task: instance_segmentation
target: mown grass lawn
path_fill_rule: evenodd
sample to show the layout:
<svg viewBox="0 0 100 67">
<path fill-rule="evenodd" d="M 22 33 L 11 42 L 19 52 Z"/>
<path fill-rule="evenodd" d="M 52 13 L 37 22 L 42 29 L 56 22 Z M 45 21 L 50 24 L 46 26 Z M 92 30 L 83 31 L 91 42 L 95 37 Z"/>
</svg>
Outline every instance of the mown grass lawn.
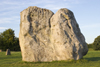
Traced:
<svg viewBox="0 0 100 67">
<path fill-rule="evenodd" d="M 83 57 L 83 59 L 76 61 L 60 61 L 56 62 L 58 61 L 50 62 L 36 62 L 38 63 L 32 62 L 23 62 L 21 59 L 21 52 L 11 52 L 11 55 L 6 56 L 5 54 L 7 53 L 3 52 L 0 52 L 0 67 L 100 67 L 100 51 L 96 51 L 90 50 L 87 55 Z"/>
</svg>

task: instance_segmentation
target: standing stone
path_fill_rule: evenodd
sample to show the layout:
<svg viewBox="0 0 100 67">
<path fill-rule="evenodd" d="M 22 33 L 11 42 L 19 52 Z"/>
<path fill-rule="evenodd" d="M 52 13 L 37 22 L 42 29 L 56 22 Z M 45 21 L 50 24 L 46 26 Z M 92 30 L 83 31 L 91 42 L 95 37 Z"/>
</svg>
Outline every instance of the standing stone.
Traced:
<svg viewBox="0 0 100 67">
<path fill-rule="evenodd" d="M 73 14 L 70 10 L 64 8 L 59 10 L 52 16 L 50 23 L 51 21 L 51 42 L 54 46 L 55 47 L 55 51 L 57 59 L 58 60 L 63 60 L 67 59 L 68 60 L 73 59 L 77 60 L 82 58 L 83 56 L 87 54 L 88 50 L 87 43 L 86 45 L 85 39 L 79 28 L 79 26 L 76 21 Z"/>
<path fill-rule="evenodd" d="M 50 23 L 50 18 L 52 17 L 53 13 L 52 11 L 45 9 L 40 8 L 33 6 L 35 7 L 30 7 L 26 9 L 20 13 L 21 18 L 20 29 L 19 37 L 20 45 L 22 53 L 22 59 L 23 61 L 27 61 L 32 62 L 32 61 L 36 62 L 37 61 L 52 61 L 52 57 L 53 53 L 52 55 L 53 50 L 50 40 L 50 33 L 51 35 L 50 31 L 51 33 L 50 28 L 51 28 Z"/>
<path fill-rule="evenodd" d="M 0 51 L 1 52 L 2 52 L 1 48 Z"/>
<path fill-rule="evenodd" d="M 72 60 L 72 59 L 76 60 L 81 59 L 86 53 L 87 55 L 88 49 L 85 40 L 84 36 L 83 36 L 75 19 L 73 13 L 69 10 L 64 8 L 57 11 L 58 12 L 54 14 L 53 12 L 47 9 L 44 9 L 40 8 L 33 6 L 35 7 L 30 7 L 24 10 L 20 13 L 21 18 L 19 38 L 20 44 L 22 55 L 22 60 L 25 61 L 32 62 L 36 62 L 40 61 L 43 62 L 63 60 Z"/>
<path fill-rule="evenodd" d="M 6 55 L 11 55 L 10 49 L 7 49 L 6 51 Z"/>
</svg>

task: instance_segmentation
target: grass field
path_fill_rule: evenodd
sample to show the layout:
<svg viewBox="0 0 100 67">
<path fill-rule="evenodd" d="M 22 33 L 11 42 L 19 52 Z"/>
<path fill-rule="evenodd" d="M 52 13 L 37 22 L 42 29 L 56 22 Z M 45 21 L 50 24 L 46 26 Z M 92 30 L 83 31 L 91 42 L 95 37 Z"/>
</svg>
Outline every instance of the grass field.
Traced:
<svg viewBox="0 0 100 67">
<path fill-rule="evenodd" d="M 83 59 L 76 61 L 72 60 L 74 61 L 62 61 L 48 62 L 43 62 L 45 63 L 40 62 L 34 63 L 36 62 L 23 62 L 21 59 L 21 52 L 11 52 L 11 55 L 9 56 L 4 55 L 7 53 L 3 52 L 0 52 L 0 67 L 100 67 L 100 51 L 94 51 L 90 49 L 87 55 L 83 57 Z"/>
</svg>

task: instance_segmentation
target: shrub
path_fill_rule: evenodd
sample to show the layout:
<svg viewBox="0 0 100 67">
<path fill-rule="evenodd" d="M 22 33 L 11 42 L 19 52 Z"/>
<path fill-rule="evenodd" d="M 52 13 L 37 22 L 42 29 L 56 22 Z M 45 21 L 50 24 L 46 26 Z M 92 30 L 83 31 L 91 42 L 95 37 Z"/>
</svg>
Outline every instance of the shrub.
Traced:
<svg viewBox="0 0 100 67">
<path fill-rule="evenodd" d="M 96 50 L 100 50 L 100 36 L 99 36 L 96 38 L 95 39 L 93 43 L 93 49 Z"/>
</svg>

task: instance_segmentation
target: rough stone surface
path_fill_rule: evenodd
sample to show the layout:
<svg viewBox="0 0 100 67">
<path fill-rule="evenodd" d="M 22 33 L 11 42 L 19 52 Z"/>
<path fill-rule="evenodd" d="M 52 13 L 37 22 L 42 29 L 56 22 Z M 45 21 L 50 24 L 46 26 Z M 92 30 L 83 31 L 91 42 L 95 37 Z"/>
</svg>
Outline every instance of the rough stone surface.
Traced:
<svg viewBox="0 0 100 67">
<path fill-rule="evenodd" d="M 81 32 L 77 23 L 72 12 L 69 10 L 64 8 L 59 10 L 56 12 L 57 13 L 53 15 L 51 19 L 51 42 L 55 48 L 55 53 L 57 57 L 57 60 L 74 59 L 77 60 L 81 58 L 86 54 L 88 50 L 87 45 L 85 41 L 85 39 Z"/>
<path fill-rule="evenodd" d="M 69 10 L 64 8 L 57 11 L 58 12 L 54 14 L 52 11 L 45 9 L 39 8 L 35 6 L 34 7 L 30 7 L 24 10 L 20 13 L 21 18 L 20 22 L 20 29 L 19 38 L 20 44 L 22 55 L 22 60 L 24 61 L 33 62 L 37 62 L 39 61 L 44 62 L 62 60 L 70 60 L 74 59 L 77 60 L 82 58 L 88 51 L 87 45 L 86 44 L 85 39 L 81 32 L 77 23 L 72 12 Z"/>
<path fill-rule="evenodd" d="M 6 55 L 11 55 L 10 49 L 7 49 L 6 51 Z"/>
</svg>

